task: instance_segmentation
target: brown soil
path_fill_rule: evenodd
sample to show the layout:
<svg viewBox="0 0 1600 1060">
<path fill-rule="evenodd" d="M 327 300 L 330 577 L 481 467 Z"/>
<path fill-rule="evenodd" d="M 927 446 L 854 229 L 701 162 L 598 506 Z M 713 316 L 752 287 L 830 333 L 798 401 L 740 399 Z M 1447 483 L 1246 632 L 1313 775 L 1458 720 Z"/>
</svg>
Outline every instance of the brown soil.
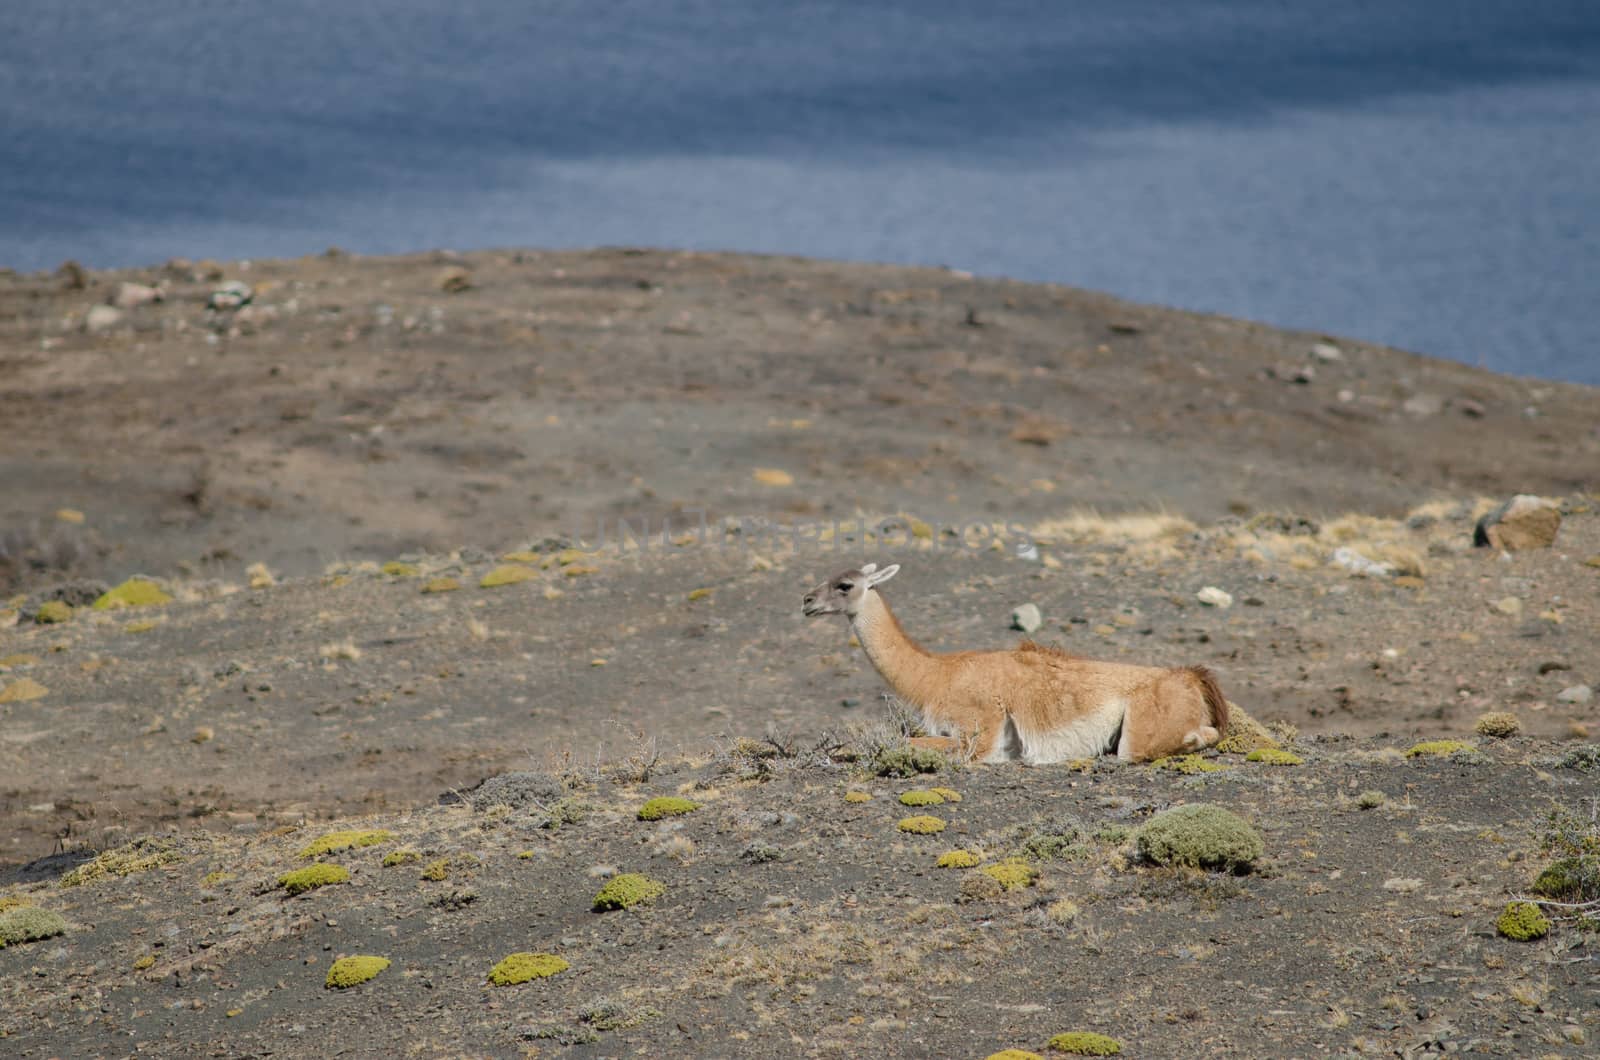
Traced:
<svg viewBox="0 0 1600 1060">
<path fill-rule="evenodd" d="M 0 694 L 26 680 L 45 694 L 0 705 L 0 880 L 69 916 L 67 937 L 1 951 L 7 1032 L 24 1055 L 282 1051 L 303 1035 L 367 1052 L 561 1052 L 559 1040 L 522 1033 L 552 1019 L 585 1038 L 580 1009 L 604 993 L 662 1013 L 580 1052 L 979 1055 L 1080 1027 L 1115 1034 L 1141 1055 L 1424 1048 L 1426 1035 L 1496 1055 L 1572 1051 L 1596 1035 L 1591 971 L 1560 946 L 1494 939 L 1492 914 L 1528 873 L 1516 857 L 1550 798 L 1573 802 L 1592 775 L 1550 766 L 1600 729 L 1595 704 L 1558 699 L 1563 688 L 1600 684 L 1600 532 L 1596 390 L 1508 378 L 1371 346 L 957 273 L 732 256 L 602 251 L 312 260 L 90 275 L 84 291 L 53 277 L 0 278 L 0 591 Z M 802 622 L 798 597 L 821 577 L 867 558 L 904 563 L 888 592 L 910 632 L 937 650 L 1007 644 L 1010 609 L 1031 600 L 1046 618 L 1036 637 L 1088 656 L 1213 667 L 1235 703 L 1313 735 L 1306 766 L 1185 778 L 1143 768 L 976 769 L 957 775 L 956 841 L 897 839 L 885 784 L 814 754 L 769 783 L 742 783 L 705 749 L 768 733 L 801 746 L 877 715 L 881 684 L 835 622 Z M 982 841 L 1058 807 L 1097 828 L 1201 797 L 1240 809 L 1266 832 L 1273 871 L 1237 880 L 1127 866 L 1113 841 L 1046 868 L 1043 887 L 1086 908 L 1077 926 L 1055 925 L 1021 898 L 955 904 L 960 873 L 930 870 L 933 850 Z M 470 901 L 379 862 L 385 847 L 343 859 L 356 883 L 290 900 L 253 892 L 323 820 L 370 812 L 429 855 L 477 853 Z M 415 808 L 509 768 L 562 773 L 600 808 L 586 823 L 551 834 L 530 814 Z M 1522 492 L 1559 496 L 1566 516 L 1554 548 L 1499 557 L 1470 545 L 1483 500 Z M 66 892 L 52 878 L 90 853 L 160 829 L 181 832 L 182 865 Z M 1527 734 L 1476 764 L 1393 763 L 1374 752 L 1422 736 L 1467 736 L 1485 710 L 1513 711 Z M 163 607 L 31 621 L 45 598 L 82 602 L 134 571 L 156 576 L 177 598 Z M 649 913 L 588 914 L 591 865 L 643 866 L 670 888 Z M 491 992 L 480 981 L 501 948 L 561 951 L 574 970 L 545 984 Z M 713 784 L 706 813 L 663 825 L 628 824 L 627 805 L 691 781 Z M 82 314 L 124 280 L 167 283 L 170 297 L 91 335 Z M 321 990 L 336 952 L 386 953 L 397 965 L 357 992 Z M 941 530 L 977 522 L 1040 542 L 1037 562 Z M 809 534 L 898 512 L 916 529 L 868 542 Z M 243 315 L 203 307 L 218 273 L 256 285 Z M 504 552 L 532 547 L 525 582 L 480 589 Z M 1401 576 L 1356 577 L 1329 562 L 1340 547 L 1393 564 Z M 644 785 L 616 778 L 658 750 L 691 761 Z M 1387 789 L 1397 804 L 1363 814 L 1345 802 L 1366 787 Z M 649 526 L 648 548 L 617 540 L 616 519 Z M 743 850 L 760 837 L 786 856 L 752 866 Z M 861 808 L 839 802 L 851 782 L 878 793 Z M 1207 585 L 1233 594 L 1226 611 L 1196 601 Z M 461 266 L 472 286 L 447 294 L 441 273 Z M 806 531 L 751 534 L 758 517 Z M 202 889 L 200 877 L 225 867 L 237 881 Z"/>
</svg>

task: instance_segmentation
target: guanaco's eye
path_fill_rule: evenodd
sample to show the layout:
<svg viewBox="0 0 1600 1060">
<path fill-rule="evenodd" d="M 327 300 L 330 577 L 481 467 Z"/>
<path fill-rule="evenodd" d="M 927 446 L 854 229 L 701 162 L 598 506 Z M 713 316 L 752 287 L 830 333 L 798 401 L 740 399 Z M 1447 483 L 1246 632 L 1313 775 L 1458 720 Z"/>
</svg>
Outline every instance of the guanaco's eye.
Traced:
<svg viewBox="0 0 1600 1060">
<path fill-rule="evenodd" d="M 847 593 L 851 591 L 853 587 L 851 583 L 843 582 L 836 585 L 839 592 Z"/>
</svg>

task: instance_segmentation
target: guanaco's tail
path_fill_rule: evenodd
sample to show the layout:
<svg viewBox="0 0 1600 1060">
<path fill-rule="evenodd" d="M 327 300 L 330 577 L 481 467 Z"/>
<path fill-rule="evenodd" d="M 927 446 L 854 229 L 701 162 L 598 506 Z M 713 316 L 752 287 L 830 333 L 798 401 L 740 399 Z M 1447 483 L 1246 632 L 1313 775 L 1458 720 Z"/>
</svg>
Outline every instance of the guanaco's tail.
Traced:
<svg viewBox="0 0 1600 1060">
<path fill-rule="evenodd" d="M 1203 666 L 1194 666 L 1187 668 L 1199 684 L 1204 700 L 1210 712 L 1210 724 L 1221 734 L 1226 734 L 1229 720 L 1229 707 L 1228 702 L 1221 691 L 1213 672 Z"/>
</svg>

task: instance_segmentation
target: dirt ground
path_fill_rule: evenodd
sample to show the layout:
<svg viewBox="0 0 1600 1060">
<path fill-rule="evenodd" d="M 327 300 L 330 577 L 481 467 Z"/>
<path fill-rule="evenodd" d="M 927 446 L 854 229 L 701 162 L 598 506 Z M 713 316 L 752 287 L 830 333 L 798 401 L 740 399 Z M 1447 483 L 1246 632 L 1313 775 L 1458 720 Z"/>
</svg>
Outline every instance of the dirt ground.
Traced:
<svg viewBox="0 0 1600 1060">
<path fill-rule="evenodd" d="M 1600 601 L 1600 392 L 1507 377 L 1396 351 L 1053 288 L 920 270 L 753 257 L 608 250 L 208 264 L 0 279 L 0 892 L 61 911 L 67 935 L 0 950 L 8 1055 L 260 1055 L 335 1041 L 350 1055 L 618 1055 L 982 1055 L 1078 1028 L 1113 1034 L 1135 1055 L 1473 1051 L 1488 1055 L 1582 1055 L 1596 1038 L 1592 935 L 1561 928 L 1539 944 L 1495 937 L 1494 914 L 1528 879 L 1540 815 L 1595 793 L 1594 772 L 1557 765 L 1599 734 Z M 798 599 L 821 578 L 870 558 L 904 564 L 887 594 L 910 633 L 937 650 L 1010 644 L 1012 608 L 1034 602 L 1044 618 L 1035 638 L 1086 656 L 1213 667 L 1232 701 L 1300 736 L 1298 768 L 1226 760 L 1227 772 L 1186 777 L 1144 767 L 969 769 L 939 780 L 966 793 L 940 840 L 895 833 L 897 786 L 836 755 L 801 752 L 756 769 L 736 741 L 771 737 L 783 748 L 851 746 L 882 712 L 881 683 L 836 621 L 803 621 Z M 1266 835 L 1266 867 L 1239 878 L 1137 865 L 1125 834 L 1159 808 L 1203 799 L 1238 809 Z M 1022 827 L 1059 811 L 1082 833 L 1025 893 L 959 902 L 962 871 L 932 869 L 933 854 L 967 844 L 999 857 Z M 394 842 L 340 858 L 354 882 L 290 899 L 270 887 L 307 839 L 355 814 L 395 832 Z M 592 811 L 559 831 L 539 827 L 549 800 L 489 813 L 434 801 L 508 769 L 554 775 Z M 1475 517 L 1514 492 L 1555 497 L 1565 515 L 1554 547 L 1505 555 L 1472 546 Z M 156 833 L 183 859 L 123 878 L 62 890 L 56 877 L 96 853 Z M 156 578 L 172 601 L 37 623 L 47 600 L 82 605 L 135 572 Z M 669 891 L 642 912 L 590 913 L 607 866 L 651 872 Z M 562 952 L 572 970 L 520 988 L 484 987 L 498 948 Z M 363 988 L 324 991 L 325 966 L 340 952 L 387 954 L 395 965 Z M 1487 744 L 1469 760 L 1406 760 L 1386 751 L 1430 736 Z M 465 861 L 437 882 L 380 862 L 399 845 Z M 629 807 L 686 786 L 705 809 L 647 826 Z M 127 282 L 164 284 L 164 302 L 85 318 Z M 1472 727 L 1486 710 L 1514 713 L 1524 736 L 1490 742 Z M 205 300 L 230 279 L 254 287 L 249 306 L 213 311 Z M 1388 792 L 1385 807 L 1361 812 L 1352 800 L 1367 788 Z M 1068 924 L 1042 910 L 1062 897 L 1083 908 Z M 605 998 L 639 1017 L 586 1017 Z M 1206 586 L 1231 594 L 1226 609 L 1199 602 Z M 1357 576 L 1350 557 L 1388 565 Z M 482 586 L 502 566 L 521 580 Z"/>
</svg>

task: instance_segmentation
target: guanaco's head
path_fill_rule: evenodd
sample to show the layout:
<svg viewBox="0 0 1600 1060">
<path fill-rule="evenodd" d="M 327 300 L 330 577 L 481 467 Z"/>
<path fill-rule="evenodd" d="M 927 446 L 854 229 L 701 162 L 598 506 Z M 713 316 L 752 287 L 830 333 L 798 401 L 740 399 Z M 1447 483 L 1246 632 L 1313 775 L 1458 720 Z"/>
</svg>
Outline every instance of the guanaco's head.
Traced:
<svg viewBox="0 0 1600 1060">
<path fill-rule="evenodd" d="M 840 613 L 852 618 L 859 613 L 867 592 L 894 576 L 900 570 L 898 563 L 879 570 L 872 562 L 860 568 L 845 571 L 824 582 L 806 594 L 803 600 L 803 613 L 808 617 Z"/>
</svg>

